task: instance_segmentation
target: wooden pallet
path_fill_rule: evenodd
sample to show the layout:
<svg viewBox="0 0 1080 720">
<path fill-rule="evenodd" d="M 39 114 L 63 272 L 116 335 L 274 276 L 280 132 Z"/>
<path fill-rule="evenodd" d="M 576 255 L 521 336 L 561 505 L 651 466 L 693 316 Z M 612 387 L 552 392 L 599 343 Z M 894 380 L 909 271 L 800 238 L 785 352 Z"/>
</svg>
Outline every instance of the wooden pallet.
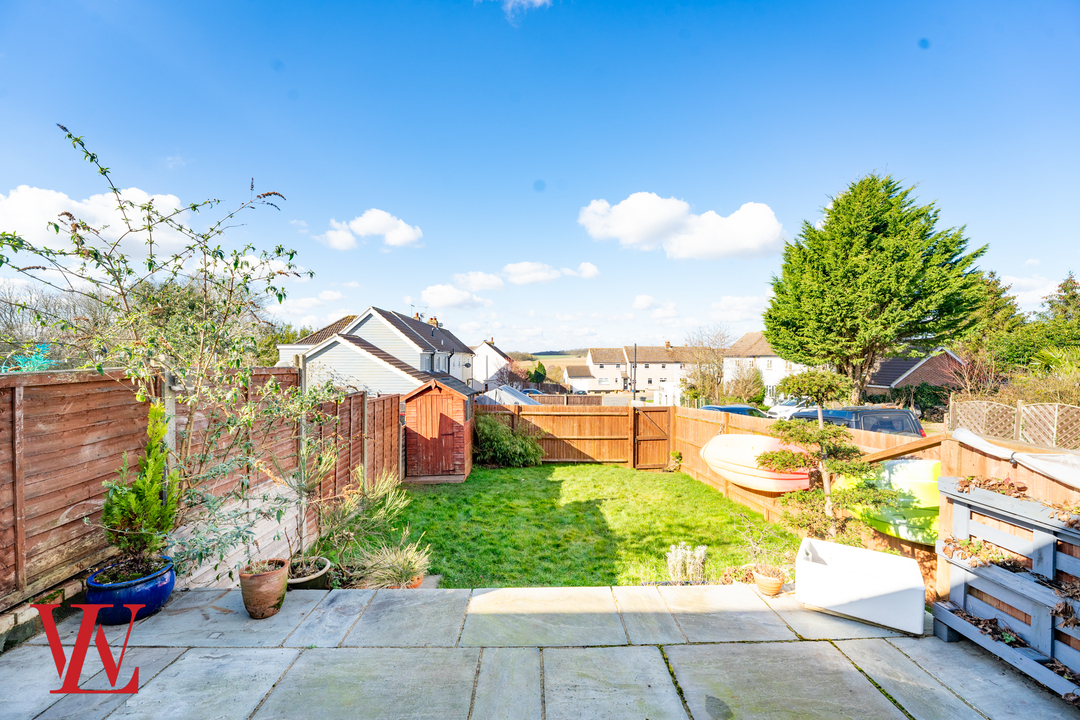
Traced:
<svg viewBox="0 0 1080 720">
<path fill-rule="evenodd" d="M 942 478 L 938 482 L 943 501 L 951 504 L 952 536 L 958 540 L 975 539 L 994 545 L 1020 557 L 1028 569 L 1015 573 L 993 565 L 971 566 L 968 562 L 943 554 L 944 538 L 938 541 L 939 562 L 950 563 L 950 601 L 935 603 L 933 607 L 935 634 L 946 642 L 967 637 L 1060 694 L 1080 693 L 1080 687 L 1047 669 L 1044 665 L 1054 659 L 1072 669 L 1080 668 L 1080 628 L 1063 627 L 1063 620 L 1050 614 L 1054 606 L 1064 599 L 1036 580 L 1035 574 L 1058 579 L 1080 577 L 1080 532 L 1049 516 L 1049 509 L 1038 502 L 1013 498 L 976 488 L 967 493 L 958 492 L 956 478 Z M 963 610 L 976 617 L 996 619 L 1030 647 L 1012 648 L 985 635 L 976 627 L 955 614 L 952 610 Z M 1080 601 L 1067 600 L 1076 614 L 1080 616 Z"/>
</svg>

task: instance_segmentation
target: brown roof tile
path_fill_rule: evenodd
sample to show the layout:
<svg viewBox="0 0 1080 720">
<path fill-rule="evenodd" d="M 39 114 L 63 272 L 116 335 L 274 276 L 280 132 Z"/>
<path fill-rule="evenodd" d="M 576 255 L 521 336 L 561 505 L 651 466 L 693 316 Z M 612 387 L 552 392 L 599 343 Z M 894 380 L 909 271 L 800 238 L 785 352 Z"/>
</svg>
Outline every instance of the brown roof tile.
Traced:
<svg viewBox="0 0 1080 720">
<path fill-rule="evenodd" d="M 622 348 L 590 348 L 589 353 L 593 362 L 598 363 L 621 363 L 626 362 Z"/>
<path fill-rule="evenodd" d="M 639 345 L 636 349 L 637 363 L 693 363 L 693 354 L 690 348 L 683 346 L 643 346 Z M 626 357 L 630 363 L 634 363 L 635 349 L 632 345 L 623 348 Z"/>
<path fill-rule="evenodd" d="M 727 357 L 744 358 L 757 357 L 778 356 L 765 339 L 762 332 L 748 332 L 731 345 L 725 353 Z"/>
<path fill-rule="evenodd" d="M 296 341 L 296 345 L 316 345 L 332 337 L 342 331 L 344 328 L 358 317 L 357 315 L 347 315 L 320 329 Z"/>
<path fill-rule="evenodd" d="M 566 376 L 572 378 L 588 378 L 592 377 L 588 367 L 584 365 L 566 365 L 564 369 Z"/>
</svg>

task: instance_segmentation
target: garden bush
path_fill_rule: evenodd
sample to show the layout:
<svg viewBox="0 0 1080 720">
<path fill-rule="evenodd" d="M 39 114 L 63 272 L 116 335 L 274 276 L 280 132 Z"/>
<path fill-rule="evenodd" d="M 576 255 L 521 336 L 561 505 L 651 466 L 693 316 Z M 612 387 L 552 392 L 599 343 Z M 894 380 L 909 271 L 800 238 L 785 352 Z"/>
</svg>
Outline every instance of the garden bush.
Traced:
<svg viewBox="0 0 1080 720">
<path fill-rule="evenodd" d="M 478 465 L 498 467 L 526 467 L 540 465 L 543 451 L 536 439 L 520 430 L 512 430 L 508 425 L 489 415 L 477 414 L 475 420 L 474 460 Z"/>
</svg>

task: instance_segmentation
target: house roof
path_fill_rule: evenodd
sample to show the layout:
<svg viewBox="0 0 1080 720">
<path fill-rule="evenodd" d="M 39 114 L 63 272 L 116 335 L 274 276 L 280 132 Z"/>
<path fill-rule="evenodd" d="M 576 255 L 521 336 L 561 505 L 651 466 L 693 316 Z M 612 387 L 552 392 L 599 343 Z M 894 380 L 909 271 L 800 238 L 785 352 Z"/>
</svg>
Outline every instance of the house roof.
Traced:
<svg viewBox="0 0 1080 720">
<path fill-rule="evenodd" d="M 396 329 L 420 347 L 423 352 L 448 352 L 468 354 L 472 354 L 472 350 L 449 331 L 394 311 L 389 311 L 378 308 L 372 306 L 371 310 L 379 315 Z"/>
<path fill-rule="evenodd" d="M 339 333 L 348 325 L 358 317 L 357 315 L 347 315 L 330 324 L 296 341 L 295 345 L 317 345 Z"/>
<path fill-rule="evenodd" d="M 626 361 L 622 348 L 589 348 L 589 354 L 593 362 L 598 363 L 621 363 Z"/>
<path fill-rule="evenodd" d="M 909 358 L 901 357 L 883 359 L 867 381 L 868 386 L 881 387 L 890 387 L 904 375 L 922 362 L 926 358 L 916 357 Z"/>
<path fill-rule="evenodd" d="M 762 332 L 747 332 L 730 346 L 725 353 L 726 357 L 741 358 L 761 357 L 770 356 L 778 356 L 765 339 Z"/>
<path fill-rule="evenodd" d="M 485 345 L 490 348 L 500 356 L 509 362 L 513 360 L 511 357 L 494 345 L 493 341 L 483 341 L 480 345 L 472 346 L 472 350 L 476 350 Z"/>
<path fill-rule="evenodd" d="M 592 376 L 588 367 L 583 365 L 566 365 L 564 369 L 566 376 L 570 378 L 591 378 Z"/>
<path fill-rule="evenodd" d="M 688 363 L 693 362 L 692 350 L 684 346 L 646 346 L 638 345 L 636 349 L 636 363 Z M 635 350 L 634 346 L 625 346 L 623 350 L 628 362 L 634 362 Z"/>
<path fill-rule="evenodd" d="M 367 341 L 354 336 L 344 335 L 338 335 L 337 338 L 358 348 L 398 370 L 419 381 L 424 382 L 431 380 L 434 375 L 419 370 L 411 366 Z"/>
</svg>

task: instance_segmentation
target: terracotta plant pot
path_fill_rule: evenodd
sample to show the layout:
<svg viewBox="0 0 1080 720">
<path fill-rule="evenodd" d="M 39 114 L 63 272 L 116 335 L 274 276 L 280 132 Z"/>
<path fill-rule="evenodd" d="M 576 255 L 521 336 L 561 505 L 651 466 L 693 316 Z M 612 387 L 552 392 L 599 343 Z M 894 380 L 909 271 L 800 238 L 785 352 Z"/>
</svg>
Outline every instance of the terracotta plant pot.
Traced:
<svg viewBox="0 0 1080 720">
<path fill-rule="evenodd" d="M 314 572 L 302 577 L 288 578 L 287 585 L 288 590 L 308 589 L 323 590 L 328 589 L 329 585 L 330 577 L 329 571 L 333 564 L 326 558 L 319 557 L 315 559 L 319 562 L 320 568 Z"/>
<path fill-rule="evenodd" d="M 756 567 L 753 571 L 753 576 L 758 589 L 763 595 L 770 596 L 776 596 L 780 591 L 784 582 L 783 578 L 773 577 L 758 571 Z M 768 570 L 779 571 L 779 569 L 768 565 Z"/>
<path fill-rule="evenodd" d="M 402 587 L 405 589 L 414 589 L 419 588 L 423 581 L 423 574 L 419 574 L 414 577 L 410 583 Z"/>
<path fill-rule="evenodd" d="M 282 559 L 271 559 L 264 562 L 277 566 L 273 569 L 258 573 L 250 573 L 251 565 L 240 569 L 240 581 L 243 600 L 246 610 L 253 619 L 261 619 L 273 616 L 279 611 L 284 601 L 287 588 L 289 561 Z"/>
</svg>

